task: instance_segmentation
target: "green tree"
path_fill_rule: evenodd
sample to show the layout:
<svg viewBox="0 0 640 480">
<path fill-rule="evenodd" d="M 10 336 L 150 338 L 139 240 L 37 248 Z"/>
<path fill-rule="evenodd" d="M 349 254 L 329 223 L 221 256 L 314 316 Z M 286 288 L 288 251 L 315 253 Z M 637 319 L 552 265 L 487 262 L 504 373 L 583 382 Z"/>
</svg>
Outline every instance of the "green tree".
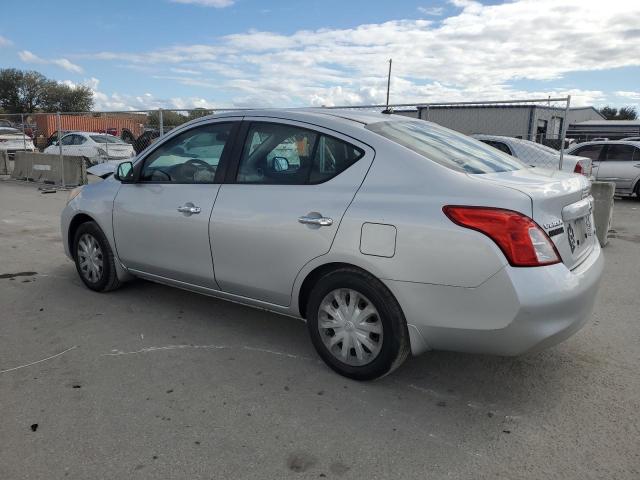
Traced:
<svg viewBox="0 0 640 480">
<path fill-rule="evenodd" d="M 30 113 L 40 111 L 60 111 L 64 112 L 73 111 L 89 111 L 93 105 L 93 94 L 90 88 L 83 86 L 74 87 L 56 82 L 35 71 L 24 71 L 16 69 L 0 69 L 0 108 L 8 113 Z"/>
<path fill-rule="evenodd" d="M 195 109 L 190 111 L 188 117 L 189 120 L 191 120 L 203 117 L 209 115 L 213 114 L 214 112 L 215 111 L 203 108 L 197 108 Z"/>
<path fill-rule="evenodd" d="M 637 119 L 637 111 L 635 107 L 629 106 L 621 107 L 620 109 L 610 106 L 606 106 L 598 110 L 607 120 L 633 120 Z"/>
<path fill-rule="evenodd" d="M 184 115 L 174 111 L 170 110 L 162 110 L 163 127 L 165 131 L 171 128 L 175 127 L 184 123 L 190 119 L 187 115 Z M 154 111 L 149 113 L 148 120 L 148 124 L 153 127 L 159 128 L 160 124 L 158 111 Z"/>
</svg>

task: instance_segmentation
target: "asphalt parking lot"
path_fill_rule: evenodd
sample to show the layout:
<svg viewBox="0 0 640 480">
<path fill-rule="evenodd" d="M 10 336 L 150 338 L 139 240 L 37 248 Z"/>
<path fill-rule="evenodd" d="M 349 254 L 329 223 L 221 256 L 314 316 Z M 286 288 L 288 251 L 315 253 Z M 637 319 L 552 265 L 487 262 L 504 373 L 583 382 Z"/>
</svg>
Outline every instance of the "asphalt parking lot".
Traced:
<svg viewBox="0 0 640 480">
<path fill-rule="evenodd" d="M 640 201 L 631 199 L 616 201 L 613 238 L 606 248 L 606 271 L 591 322 L 573 338 L 547 351 L 518 358 L 507 358 L 434 352 L 410 359 L 397 372 L 376 382 L 359 383 L 337 376 L 319 360 L 308 338 L 304 322 L 140 280 L 109 294 L 92 293 L 81 284 L 72 262 L 63 255 L 58 215 L 65 203 L 67 192 L 40 194 L 34 186 L 0 180 L 0 479 L 117 478 L 206 479 L 215 478 L 487 478 L 638 479 L 640 470 Z"/>
</svg>

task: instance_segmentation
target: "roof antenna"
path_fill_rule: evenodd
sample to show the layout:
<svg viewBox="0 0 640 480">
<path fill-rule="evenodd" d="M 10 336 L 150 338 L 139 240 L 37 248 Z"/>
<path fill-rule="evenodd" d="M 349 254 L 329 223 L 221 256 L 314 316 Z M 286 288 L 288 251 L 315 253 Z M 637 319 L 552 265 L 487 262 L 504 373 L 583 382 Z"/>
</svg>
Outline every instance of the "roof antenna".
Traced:
<svg viewBox="0 0 640 480">
<path fill-rule="evenodd" d="M 392 64 L 392 59 L 389 59 L 388 81 L 387 84 L 386 103 L 386 107 L 384 111 L 381 113 L 388 114 L 392 114 L 393 110 L 389 107 L 390 87 L 391 76 Z"/>
</svg>

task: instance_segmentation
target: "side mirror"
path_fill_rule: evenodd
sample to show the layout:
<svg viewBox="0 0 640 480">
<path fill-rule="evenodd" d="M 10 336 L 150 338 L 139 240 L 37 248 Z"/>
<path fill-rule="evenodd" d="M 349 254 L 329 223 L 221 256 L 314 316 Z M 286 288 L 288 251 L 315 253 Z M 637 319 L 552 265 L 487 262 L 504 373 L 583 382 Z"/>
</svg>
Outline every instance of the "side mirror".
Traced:
<svg viewBox="0 0 640 480">
<path fill-rule="evenodd" d="M 290 166 L 288 160 L 284 157 L 280 157 L 276 156 L 271 159 L 271 168 L 273 171 L 280 172 L 288 171 Z"/>
<path fill-rule="evenodd" d="M 123 183 L 133 183 L 134 180 L 133 175 L 133 163 L 128 161 L 118 164 L 114 177 L 116 179 Z"/>
</svg>

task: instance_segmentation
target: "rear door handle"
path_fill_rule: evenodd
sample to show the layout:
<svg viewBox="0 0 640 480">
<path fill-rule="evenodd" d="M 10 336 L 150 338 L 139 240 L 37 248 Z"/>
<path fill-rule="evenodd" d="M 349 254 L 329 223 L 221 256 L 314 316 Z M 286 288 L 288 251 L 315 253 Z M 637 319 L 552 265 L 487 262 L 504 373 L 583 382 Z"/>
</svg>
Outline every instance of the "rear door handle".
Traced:
<svg viewBox="0 0 640 480">
<path fill-rule="evenodd" d="M 635 164 L 634 167 L 636 168 L 640 168 L 640 164 Z"/>
<path fill-rule="evenodd" d="M 302 216 L 298 218 L 298 223 L 305 224 L 321 226 L 331 226 L 333 223 L 333 219 L 326 217 L 320 217 Z"/>
<path fill-rule="evenodd" d="M 190 203 L 178 207 L 177 210 L 179 212 L 189 214 L 189 215 L 194 214 L 198 214 L 201 212 L 201 208 Z"/>
</svg>

